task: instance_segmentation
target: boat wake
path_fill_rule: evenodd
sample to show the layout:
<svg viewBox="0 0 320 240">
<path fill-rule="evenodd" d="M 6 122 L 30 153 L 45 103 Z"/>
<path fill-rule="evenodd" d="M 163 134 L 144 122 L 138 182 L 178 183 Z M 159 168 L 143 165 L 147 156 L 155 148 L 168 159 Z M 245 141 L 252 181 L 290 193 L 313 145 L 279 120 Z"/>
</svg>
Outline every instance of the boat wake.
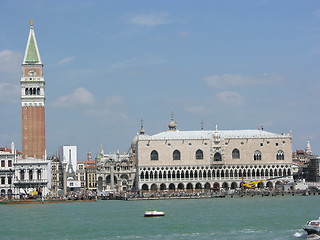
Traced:
<svg viewBox="0 0 320 240">
<path fill-rule="evenodd" d="M 297 238 L 304 239 L 314 239 L 314 240 L 318 239 L 320 240 L 320 236 L 316 234 L 311 234 L 309 235 L 305 233 L 297 232 L 293 235 L 293 236 Z"/>
<path fill-rule="evenodd" d="M 293 236 L 297 238 L 307 238 L 308 235 L 306 233 L 296 232 Z"/>
</svg>

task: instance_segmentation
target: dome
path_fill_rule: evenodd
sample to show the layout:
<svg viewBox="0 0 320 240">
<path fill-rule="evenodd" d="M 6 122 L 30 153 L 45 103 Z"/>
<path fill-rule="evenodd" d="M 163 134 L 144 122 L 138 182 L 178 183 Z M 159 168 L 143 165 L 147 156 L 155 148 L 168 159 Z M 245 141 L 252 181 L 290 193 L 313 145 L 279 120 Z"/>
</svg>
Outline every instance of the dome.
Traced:
<svg viewBox="0 0 320 240">
<path fill-rule="evenodd" d="M 309 141 L 307 141 L 307 145 L 305 151 L 306 153 L 312 155 L 312 151 L 311 146 Z"/>
<path fill-rule="evenodd" d="M 134 149 L 135 149 L 136 145 L 138 141 L 138 137 L 139 135 L 138 134 L 132 139 L 131 144 L 131 148 Z"/>
<path fill-rule="evenodd" d="M 170 130 L 176 130 L 177 125 L 175 121 L 172 119 L 168 125 L 169 129 Z"/>
</svg>

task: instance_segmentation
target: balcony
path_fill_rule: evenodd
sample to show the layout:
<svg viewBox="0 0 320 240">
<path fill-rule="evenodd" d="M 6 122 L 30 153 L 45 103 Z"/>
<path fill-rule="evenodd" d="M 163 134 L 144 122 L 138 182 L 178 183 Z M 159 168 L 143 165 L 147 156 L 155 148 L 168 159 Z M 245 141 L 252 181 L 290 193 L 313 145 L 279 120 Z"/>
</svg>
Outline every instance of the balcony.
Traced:
<svg viewBox="0 0 320 240">
<path fill-rule="evenodd" d="M 30 179 L 21 180 L 17 180 L 17 179 L 13 181 L 13 184 L 17 186 L 26 185 L 45 185 L 49 182 L 48 181 L 47 179 L 36 179 L 28 180 Z"/>
</svg>

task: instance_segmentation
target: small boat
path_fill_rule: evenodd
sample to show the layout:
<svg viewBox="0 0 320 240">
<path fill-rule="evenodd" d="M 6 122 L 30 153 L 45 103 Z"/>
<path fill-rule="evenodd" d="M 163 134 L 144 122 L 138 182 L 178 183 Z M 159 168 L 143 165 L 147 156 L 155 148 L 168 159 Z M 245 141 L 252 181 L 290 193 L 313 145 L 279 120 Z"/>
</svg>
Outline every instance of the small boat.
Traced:
<svg viewBox="0 0 320 240">
<path fill-rule="evenodd" d="M 307 222 L 303 229 L 309 234 L 307 235 L 316 235 L 320 236 L 320 218 L 316 220 L 311 220 Z"/>
<path fill-rule="evenodd" d="M 161 211 L 157 211 L 153 210 L 155 211 L 145 211 L 144 216 L 145 217 L 155 217 L 164 216 L 165 214 L 166 213 Z"/>
</svg>

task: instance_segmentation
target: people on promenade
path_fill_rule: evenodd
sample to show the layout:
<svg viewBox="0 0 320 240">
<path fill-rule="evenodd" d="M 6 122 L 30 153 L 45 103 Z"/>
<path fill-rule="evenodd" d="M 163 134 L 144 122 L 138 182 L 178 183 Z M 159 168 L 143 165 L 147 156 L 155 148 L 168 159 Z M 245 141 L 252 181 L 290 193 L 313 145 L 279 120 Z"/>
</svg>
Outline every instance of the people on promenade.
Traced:
<svg viewBox="0 0 320 240">
<path fill-rule="evenodd" d="M 66 200 L 91 200 L 96 198 L 96 192 L 91 190 L 80 190 L 76 191 L 69 192 L 65 195 L 61 194 L 55 194 L 51 193 L 46 196 L 46 199 L 49 200 L 55 199 Z"/>
</svg>

